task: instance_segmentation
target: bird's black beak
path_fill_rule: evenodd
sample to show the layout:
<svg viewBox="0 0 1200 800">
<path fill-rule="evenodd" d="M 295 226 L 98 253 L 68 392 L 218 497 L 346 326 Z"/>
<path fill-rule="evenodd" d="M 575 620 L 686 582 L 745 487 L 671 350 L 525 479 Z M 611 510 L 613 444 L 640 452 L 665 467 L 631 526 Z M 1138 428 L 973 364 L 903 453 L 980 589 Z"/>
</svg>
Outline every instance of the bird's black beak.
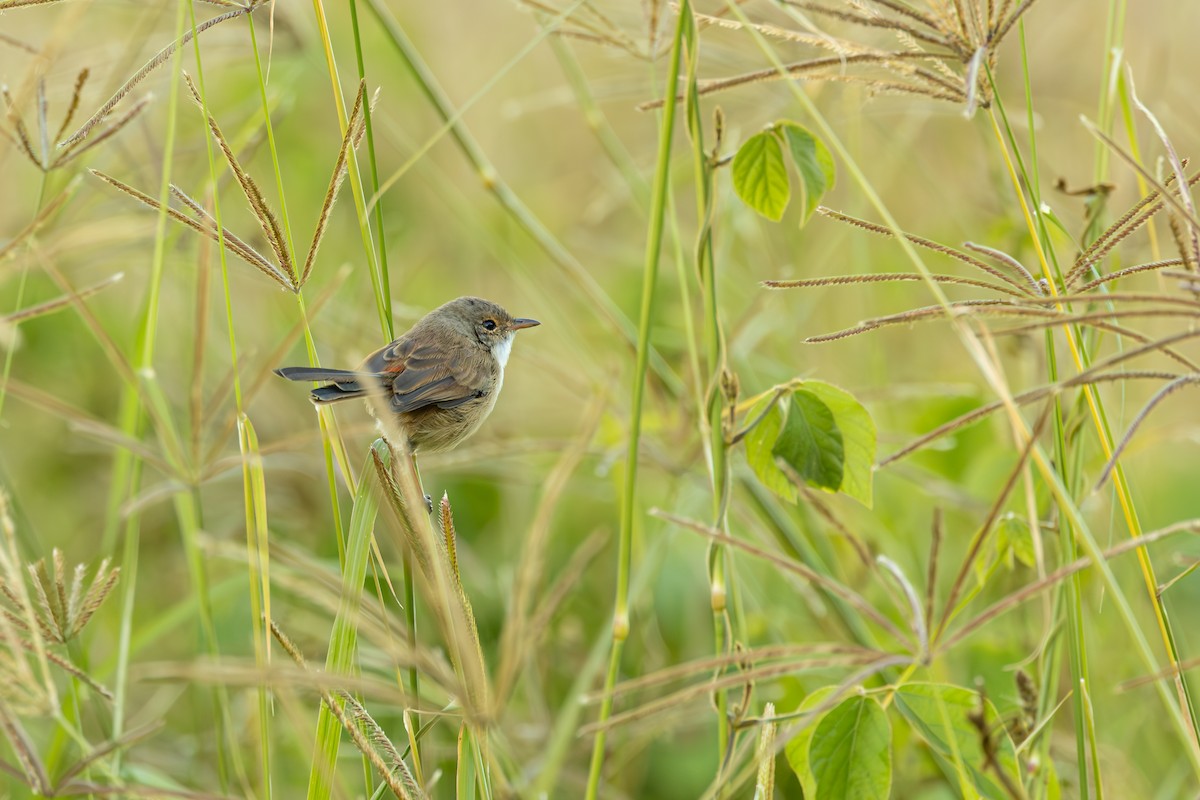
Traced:
<svg viewBox="0 0 1200 800">
<path fill-rule="evenodd" d="M 540 325 L 541 323 L 537 320 L 525 318 L 517 318 L 512 321 L 511 328 L 515 330 L 530 328 Z"/>
</svg>

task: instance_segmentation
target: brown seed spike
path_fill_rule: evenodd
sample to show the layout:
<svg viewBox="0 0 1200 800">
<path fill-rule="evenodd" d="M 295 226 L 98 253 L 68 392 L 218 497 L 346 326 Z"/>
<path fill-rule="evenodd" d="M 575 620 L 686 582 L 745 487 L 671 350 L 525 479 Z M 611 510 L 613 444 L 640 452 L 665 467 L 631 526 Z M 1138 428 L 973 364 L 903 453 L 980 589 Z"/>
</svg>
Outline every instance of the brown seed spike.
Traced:
<svg viewBox="0 0 1200 800">
<path fill-rule="evenodd" d="M 187 31 L 181 39 L 166 46 L 153 57 L 136 73 L 121 86 L 107 102 L 74 133 L 67 139 L 58 143 L 60 148 L 71 146 L 86 137 L 92 129 L 110 115 L 113 110 L 130 91 L 152 71 L 166 62 L 177 49 L 191 41 L 193 37 L 227 20 L 250 13 L 254 6 L 250 6 L 221 14 L 199 25 L 192 31 Z"/>
<path fill-rule="evenodd" d="M 456 582 L 461 582 L 460 578 L 456 552 L 456 536 L 448 493 L 444 493 L 440 503 L 440 518 L 450 564 Z"/>
<path fill-rule="evenodd" d="M 78 74 L 72 95 L 71 101 L 58 130 L 53 137 L 55 141 L 61 140 L 79 107 L 83 88 L 87 81 L 90 75 L 90 69 L 84 68 Z"/>
</svg>

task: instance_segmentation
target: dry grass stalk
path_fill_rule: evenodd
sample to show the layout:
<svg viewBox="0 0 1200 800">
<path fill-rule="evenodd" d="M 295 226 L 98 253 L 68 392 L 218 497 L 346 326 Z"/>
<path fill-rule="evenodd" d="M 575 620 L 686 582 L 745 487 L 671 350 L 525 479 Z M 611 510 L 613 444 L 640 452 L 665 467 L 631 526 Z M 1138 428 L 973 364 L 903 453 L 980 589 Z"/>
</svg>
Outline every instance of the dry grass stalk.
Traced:
<svg viewBox="0 0 1200 800">
<path fill-rule="evenodd" d="M 1107 382 L 1150 379 L 1167 381 L 1140 412 L 1114 450 L 1101 475 L 1100 484 L 1104 483 L 1133 434 L 1155 407 L 1175 391 L 1200 382 L 1200 365 L 1171 346 L 1198 335 L 1189 330 L 1156 337 L 1131 328 L 1125 321 L 1179 318 L 1192 327 L 1200 317 L 1200 303 L 1196 299 L 1163 293 L 1109 291 L 1107 285 L 1136 274 L 1180 266 L 1187 270 L 1179 275 L 1191 279 L 1193 266 L 1200 258 L 1200 225 L 1188 190 L 1200 180 L 1200 175 L 1185 176 L 1186 160 L 1177 158 L 1163 136 L 1173 167 L 1169 180 L 1152 183 L 1153 189 L 1100 234 L 1079 254 L 1053 294 L 1046 279 L 1036 279 L 1019 261 L 1004 252 L 968 242 L 966 248 L 994 259 L 1010 270 L 1014 278 L 960 251 L 908 234 L 903 236 L 914 244 L 945 254 L 1003 280 L 1014 290 L 1004 299 L 975 299 L 913 309 L 867 320 L 841 331 L 807 338 L 807 342 L 827 342 L 891 326 L 967 314 L 981 321 L 990 318 L 1033 318 L 1021 324 L 991 331 L 996 336 L 1018 336 L 1065 325 L 1094 328 L 1136 342 L 1138 346 L 1099 362 L 1070 379 L 1015 395 L 1014 402 L 1020 406 L 1067 390 Z M 1180 257 L 1139 264 L 1081 283 L 1099 261 L 1164 208 L 1171 216 Z M 1004 404 L 996 402 L 981 407 L 928 433 L 878 463 L 881 468 L 945 435 L 1001 409 Z M 914 280 L 917 276 L 904 273 L 765 282 L 770 288 L 806 288 L 847 284 Z M 1156 370 L 1102 372 L 1126 360 L 1154 353 L 1171 359 L 1189 369 L 1184 376 Z M 871 232 L 892 235 L 885 227 L 821 208 L 824 215 Z M 996 291 L 1000 288 L 991 283 L 931 276 L 936 283 L 959 283 Z M 1093 305 L 1102 300 L 1097 310 L 1072 311 L 1074 304 Z M 1122 156 L 1136 166 L 1136 160 L 1127 153 Z"/>
<path fill-rule="evenodd" d="M 102 561 L 88 587 L 84 589 L 86 567 L 81 564 L 75 567 L 68 592 L 64 555 L 56 547 L 52 553 L 53 575 L 47 571 L 44 561 L 39 561 L 28 568 L 42 613 L 38 620 L 39 626 L 50 640 L 59 644 L 65 644 L 77 636 L 115 587 L 120 575 L 120 568 L 109 569 L 109 558 Z"/>
<path fill-rule="evenodd" d="M 1170 198 L 1175 199 L 1180 210 L 1180 214 L 1170 213 L 1169 218 L 1179 251 L 1189 269 L 1195 270 L 1200 269 L 1200 222 L 1198 222 L 1196 206 L 1189 191 L 1184 188 L 1189 186 L 1185 172 L 1186 159 L 1181 159 L 1164 128 L 1154 113 L 1138 97 L 1131 70 L 1127 74 L 1130 95 L 1135 106 L 1150 123 L 1165 152 L 1167 163 L 1170 167 L 1169 178 L 1173 182 Z M 1128 159 L 1124 153 L 1118 153 L 1122 157 L 1136 164 L 1136 159 Z"/>
<path fill-rule="evenodd" d="M 1012 403 L 1017 406 L 1023 406 L 1062 392 L 1066 389 L 1109 382 L 1121 382 L 1139 379 L 1162 380 L 1172 380 L 1180 376 L 1173 373 L 1158 371 L 1123 371 L 1114 373 L 1098 374 L 1095 369 L 1054 385 L 1035 388 L 1013 396 Z M 914 440 L 900 449 L 879 461 L 877 468 L 883 468 L 909 455 L 943 437 L 977 422 L 1006 407 L 1005 401 L 992 401 L 939 426 Z"/>
<path fill-rule="evenodd" d="M 844 67 L 877 63 L 882 56 L 878 51 L 866 51 L 822 57 L 784 65 L 782 73 L 773 67 L 724 78 L 702 80 L 698 84 L 697 93 L 701 96 L 754 84 L 792 78 L 811 80 L 863 83 L 877 93 L 905 93 L 920 94 L 939 99 L 961 102 L 965 97 L 958 88 L 950 84 L 944 78 L 909 62 L 929 59 L 926 55 L 905 54 L 891 58 L 893 71 L 905 73 L 913 80 L 924 82 L 920 87 L 904 82 L 888 81 L 845 73 L 841 71 Z M 657 99 L 639 104 L 637 108 L 644 111 L 660 108 L 664 101 Z M 678 103 L 685 99 L 685 95 L 679 92 L 675 98 Z"/>
<path fill-rule="evenodd" d="M 365 129 L 363 107 L 366 82 L 361 82 L 317 223 L 302 273 L 298 273 L 280 222 L 253 177 L 243 169 L 230 144 L 213 116 L 205 112 L 205 120 L 268 243 L 275 258 L 274 262 L 257 251 L 242 238 L 217 224 L 215 219 L 204 206 L 174 184 L 170 186 L 171 195 L 191 212 L 190 216 L 168 205 L 164 206 L 155 198 L 106 174 L 92 169 L 93 174 L 146 206 L 166 214 L 169 218 L 190 228 L 211 241 L 221 243 L 232 253 L 289 291 L 299 292 L 309 278 L 337 196 L 346 174 L 351 150 L 361 142 Z M 184 79 L 194 102 L 203 110 L 205 106 L 198 88 L 190 76 L 184 73 Z"/>
<path fill-rule="evenodd" d="M 989 76 L 995 69 L 999 46 L 1033 4 L 1033 0 L 1016 4 L 991 0 L 957 0 L 952 4 L 930 2 L 926 10 L 893 0 L 864 0 L 837 6 L 816 0 L 780 0 L 782 5 L 841 25 L 889 33 L 896 42 L 891 46 L 863 42 L 851 36 L 793 30 L 774 25 L 736 21 L 724 17 L 695 13 L 697 27 L 716 27 L 739 30 L 752 27 L 756 33 L 779 41 L 832 51 L 835 55 L 809 58 L 791 63 L 700 83 L 700 94 L 732 89 L 749 84 L 789 78 L 862 84 L 873 94 L 908 94 L 962 105 L 968 117 L 979 107 L 989 107 L 992 96 Z M 660 107 L 661 100 L 638 106 L 644 109 Z"/>
<path fill-rule="evenodd" d="M 127 111 L 119 117 L 112 123 L 90 138 L 82 139 L 77 144 L 64 148 L 58 157 L 49 165 L 47 169 L 56 169 L 64 166 L 114 136 L 125 128 L 147 108 L 152 99 L 149 95 L 138 101 Z"/>
<path fill-rule="evenodd" d="M 910 643 L 908 637 L 901 631 L 883 614 L 859 594 L 840 583 L 794 560 L 772 553 L 740 539 L 728 536 L 718 530 L 697 521 L 668 513 L 658 509 L 652 509 L 650 514 L 707 537 L 711 540 L 764 560 L 784 571 L 794 574 L 807 581 L 817 585 L 851 605 L 899 642 Z"/>
<path fill-rule="evenodd" d="M 10 10 L 29 6 L 46 5 L 53 4 L 61 0 L 0 0 L 0 12 L 4 12 Z"/>
<path fill-rule="evenodd" d="M 757 752 L 758 770 L 754 794 L 754 800 L 769 800 L 774 797 L 776 747 L 775 743 L 778 727 L 778 723 L 772 719 L 775 715 L 775 707 L 773 703 L 768 702 L 764 705 L 763 716 L 770 721 L 763 723 L 758 739 Z"/>
<path fill-rule="evenodd" d="M 520 5 L 545 16 L 559 19 L 560 23 L 555 33 L 560 36 L 572 38 L 618 49 L 639 59 L 650 60 L 660 52 L 660 45 L 654 33 L 658 19 L 657 2 L 652 3 L 656 7 L 648 13 L 648 28 L 650 32 L 646 46 L 639 45 L 636 40 L 590 2 L 575 2 L 563 9 L 539 0 L 519 0 Z"/>
<path fill-rule="evenodd" d="M 185 71 L 184 79 L 193 100 L 205 115 L 206 121 L 217 144 L 250 205 L 251 209 L 275 255 L 277 264 L 286 276 L 285 286 L 293 291 L 299 290 L 299 282 L 293 261 L 282 231 L 282 226 L 267 202 L 260 188 L 250 175 L 242 168 L 214 117 L 205 110 L 205 104 L 192 78 Z"/>
<path fill-rule="evenodd" d="M 227 229 L 218 230 L 217 222 L 204 206 L 192 198 L 176 185 L 171 184 L 169 188 L 172 195 L 190 210 L 204 226 L 205 237 L 212 242 L 219 242 L 222 235 L 227 247 L 246 262 L 278 280 L 282 280 L 286 278 L 281 271 L 264 256 L 235 234 Z"/>
<path fill-rule="evenodd" d="M 51 782 L 47 773 L 36 754 L 36 750 L 16 718 L 12 714 L 4 703 L 0 703 L 0 727 L 9 743 L 20 766 L 18 777 L 23 777 L 28 785 L 40 794 L 44 795 L 50 792 Z"/>
<path fill-rule="evenodd" d="M 52 571 L 42 562 L 19 568 L 16 553 L 15 527 L 9 513 L 7 495 L 0 491 L 0 533 L 4 540 L 0 548 L 0 594 L 8 605 L 0 605 L 0 690 L 0 730 L 17 760 L 17 767 L 0 760 L 0 770 L 25 783 L 40 796 L 107 792 L 105 787 L 76 783 L 72 780 L 90 764 L 119 747 L 115 742 L 97 749 L 73 765 L 69 764 L 56 782 L 52 781 L 32 740 L 21 725 L 20 717 L 54 715 L 58 706 L 57 693 L 49 667 L 53 665 L 110 700 L 113 695 L 66 659 L 48 650 L 47 641 L 62 644 L 77 636 L 114 586 L 119 570 L 108 570 L 106 561 L 101 565 L 89 587 L 85 588 L 86 569 L 80 564 L 69 581 L 62 551 L 54 550 Z M 32 598 L 25 574 L 33 588 Z"/>
<path fill-rule="evenodd" d="M 366 84 L 364 80 L 360 82 L 335 165 L 329 186 L 327 190 L 300 278 L 301 286 L 307 281 L 315 261 L 335 201 L 348 170 L 348 161 L 351 154 L 351 147 L 357 148 L 365 129 L 363 107 Z"/>
<path fill-rule="evenodd" d="M 524 543 L 511 594 L 511 601 L 500 642 L 496 684 L 496 695 L 501 705 L 507 701 L 531 649 L 530 626 L 536 593 L 544 574 L 546 552 L 550 539 L 553 519 L 571 478 L 579 467 L 602 419 L 605 404 L 598 398 L 591 402 L 584 415 L 585 422 L 579 434 L 550 471 L 545 481 L 532 525 Z"/>
<path fill-rule="evenodd" d="M 1168 259 L 1134 266 L 1115 271 L 1080 286 L 1075 291 L 1081 295 L 1093 289 L 1110 282 L 1141 272 L 1158 270 L 1173 266 L 1178 266 L 1186 264 L 1182 258 Z M 1163 272 L 1164 276 L 1170 276 L 1170 272 Z"/>
<path fill-rule="evenodd" d="M 456 692 L 465 717 L 472 726 L 483 729 L 489 725 L 494 713 L 491 702 L 492 691 L 470 603 L 461 584 L 452 570 L 444 538 L 436 534 L 431 520 L 424 514 L 414 515 L 409 510 L 425 508 L 414 461 L 407 450 L 405 438 L 385 409 L 381 408 L 375 413 L 392 443 L 392 464 L 390 468 L 375 455 L 376 474 L 388 502 L 382 505 L 390 512 L 390 530 L 399 534 L 399 543 L 413 558 L 419 587 L 434 617 L 461 685 Z"/>
<path fill-rule="evenodd" d="M 992 503 L 982 524 L 972 538 L 943 606 L 944 612 L 939 625 L 931 634 L 935 642 L 944 632 L 959 610 L 956 605 L 961 596 L 971 571 L 990 535 L 994 532 L 1008 501 L 1027 465 L 1042 432 L 1051 417 L 1054 403 L 1046 402 L 1026 441 L 1016 462 L 1009 471 L 1005 484 Z"/>
<path fill-rule="evenodd" d="M 78 290 L 75 297 L 63 296 L 4 315 L 0 315 L 0 323 L 7 324 L 16 324 L 37 317 L 56 312 L 72 304 L 76 298 L 81 299 L 89 297 L 121 281 L 125 273 L 116 273 L 103 281 L 88 287 Z"/>
<path fill-rule="evenodd" d="M 726 675 L 718 679 L 712 679 L 656 698 L 642 705 L 612 716 L 607 721 L 582 726 L 580 735 L 586 735 L 678 709 L 680 705 L 717 691 L 741 688 L 763 680 L 780 678 L 809 671 L 821 671 L 836 667 L 850 667 L 862 665 L 861 669 L 851 672 L 839 686 L 839 693 L 860 684 L 872 675 L 891 666 L 913 664 L 914 660 L 910 655 L 876 654 L 871 658 L 853 659 L 815 659 L 810 661 L 757 667 Z M 820 711 L 814 710 L 809 714 L 816 715 Z M 747 725 L 748 721 L 742 721 L 739 725 Z"/>
<path fill-rule="evenodd" d="M 2 86 L 0 90 L 0 94 L 5 102 L 6 117 L 16 133 L 18 142 L 22 151 L 30 161 L 39 167 L 43 169 L 43 160 L 35 151 L 28 131 L 22 118 L 15 107 L 15 103 L 7 86 Z"/>
<path fill-rule="evenodd" d="M 8 241 L 0 245 L 0 260 L 13 253 L 17 247 L 28 239 L 50 220 L 62 207 L 71 196 L 78 185 L 78 179 L 73 179 L 65 189 L 48 202 L 39 210 L 34 219 Z"/>
<path fill-rule="evenodd" d="M 1072 575 L 1094 565 L 1094 560 L 1089 556 L 1083 556 L 1038 580 L 1008 594 L 959 627 L 953 634 L 941 640 L 937 645 L 935 656 L 949 652 L 964 639 L 979 630 L 982 626 L 1053 587 Z M 1190 519 L 1127 540 L 1102 552 L 1101 557 L 1105 562 L 1163 539 L 1185 532 L 1200 535 L 1200 520 Z"/>
<path fill-rule="evenodd" d="M 121 101 L 143 80 L 153 71 L 165 62 L 181 47 L 191 41 L 194 36 L 204 32 L 221 23 L 239 16 L 251 13 L 266 0 L 252 0 L 247 4 L 208 20 L 196 26 L 195 30 L 189 30 L 177 41 L 171 43 L 157 53 L 120 87 L 106 103 L 90 117 L 69 137 L 58 144 L 58 148 L 69 148 L 88 136 L 93 129 L 107 118 Z"/>
<path fill-rule="evenodd" d="M 457 581 L 461 582 L 461 576 L 459 570 L 457 556 L 456 535 L 448 493 L 444 493 L 439 505 L 439 518 L 451 571 Z"/>
<path fill-rule="evenodd" d="M 9 512 L 7 494 L 0 488 L 0 588 L 11 606 L 0 616 L 0 671 L 0 706 L 5 712 L 35 714 L 45 713 L 57 706 L 57 692 L 50 672 L 46 643 L 41 634 L 39 620 L 25 580 L 18 553 L 15 526 Z"/>
<path fill-rule="evenodd" d="M 90 70 L 84 67 L 77 75 L 76 81 L 73 89 L 71 101 L 58 129 L 52 138 L 56 141 L 60 140 L 73 119 L 79 107 L 83 89 L 90 76 Z"/>
<path fill-rule="evenodd" d="M 84 87 L 90 73 L 85 67 L 77 76 L 69 105 L 55 133 L 51 134 L 48 117 L 49 107 L 44 80 L 39 79 L 36 86 L 36 115 L 39 146 L 35 149 L 32 138 L 7 89 L 3 88 L 3 96 L 6 103 L 6 115 L 17 136 L 20 149 L 39 170 L 46 172 L 61 168 L 118 133 L 147 108 L 151 98 L 144 97 L 107 127 L 99 128 L 100 119 L 85 132 L 68 143 L 59 144 L 57 155 L 52 158 L 50 142 L 61 137 L 73 119 L 78 109 Z M 91 136 L 92 132 L 99 130 L 98 134 Z"/>
<path fill-rule="evenodd" d="M 369 748 L 363 752 L 381 774 L 391 790 L 401 798 L 418 800 L 427 796 L 412 774 L 399 751 L 362 705 L 352 696 L 345 692 L 339 693 L 356 726 L 357 733 L 351 732 L 352 738 L 362 751 L 365 744 Z M 367 738 L 362 737 L 364 732 Z"/>
<path fill-rule="evenodd" d="M 988 299 L 953 301 L 943 305 L 925 306 L 866 320 L 855 326 L 826 334 L 807 337 L 804 341 L 808 343 L 821 343 L 834 341 L 892 326 L 944 319 L 954 316 L 984 316 L 1004 318 L 1013 317 L 1036 316 L 1052 318 L 1056 321 L 1061 321 L 1061 315 L 1052 310 L 1029 307 L 1002 300 Z"/>
<path fill-rule="evenodd" d="M 38 54 L 38 49 L 19 39 L 10 35 L 0 32 L 0 42 L 21 50 L 29 54 L 34 55 Z"/>
<path fill-rule="evenodd" d="M 154 198 L 104 173 L 93 169 L 92 174 L 152 209 L 161 210 L 171 219 L 187 226 L 207 237 L 215 239 L 218 235 L 215 226 L 210 226 L 207 216 L 202 223 L 169 206 L 164 207 Z M 264 257 L 258 254 L 247 246 L 239 239 L 231 240 L 227 235 L 226 243 L 230 250 L 251 265 L 261 270 L 269 277 L 286 287 L 288 278 Z M 191 209 L 199 208 L 199 204 L 190 198 L 183 201 Z M 183 195 L 182 190 L 175 190 L 176 197 Z"/>
<path fill-rule="evenodd" d="M 904 238 L 915 245 L 952 258 L 986 273 L 1008 284 L 1023 295 L 1028 296 L 1032 293 L 1027 282 L 1016 279 L 984 262 L 954 248 L 911 234 L 905 233 Z M 820 205 L 816 210 L 826 217 L 884 236 L 891 237 L 895 234 L 890 228 L 844 214 Z"/>
<path fill-rule="evenodd" d="M 1171 394 L 1187 386 L 1200 384 L 1200 374 L 1179 376 L 1165 385 L 1150 399 L 1131 422 L 1128 429 L 1114 448 L 1112 454 L 1104 467 L 1096 485 L 1097 490 L 1108 480 L 1120 457 L 1128 446 L 1134 434 L 1154 408 Z"/>
<path fill-rule="evenodd" d="M 825 642 L 809 644 L 780 644 L 740 650 L 736 653 L 724 653 L 691 660 L 623 681 L 615 686 L 611 694 L 614 698 L 637 692 L 653 689 L 683 680 L 710 675 L 713 671 L 733 667 L 743 663 L 772 662 L 796 664 L 822 662 L 870 660 L 882 654 L 878 651 L 852 644 Z M 595 692 L 584 697 L 582 701 L 596 705 L 604 699 L 604 692 Z"/>
<path fill-rule="evenodd" d="M 927 277 L 918 273 L 870 273 L 857 275 L 844 275 L 814 278 L 782 280 L 766 280 L 762 282 L 763 287 L 775 289 L 810 288 L 856 284 L 902 282 L 920 282 L 928 279 L 940 284 L 949 285 L 961 285 L 988 290 L 1014 297 L 1021 297 L 1025 295 L 1009 287 L 985 281 L 944 274 L 934 274 Z"/>
<path fill-rule="evenodd" d="M 1096 264 L 1110 253 L 1118 244 L 1144 225 L 1167 204 L 1162 196 L 1172 196 L 1178 191 L 1167 185 L 1158 184 L 1151 192 L 1140 200 L 1120 218 L 1106 229 L 1077 259 L 1065 279 L 1065 286 L 1070 287 Z M 1188 187 L 1194 186 L 1200 179 L 1200 172 L 1187 180 Z"/>
<path fill-rule="evenodd" d="M 343 690 L 321 689 L 320 694 L 325 705 L 346 731 L 355 745 L 372 765 L 391 791 L 401 800 L 421 800 L 427 796 L 414 779 L 406 763 L 395 746 L 362 705 L 350 694 Z M 307 663 L 301 651 L 280 628 L 275 620 L 269 620 L 270 631 L 276 640 L 302 671 L 308 671 Z"/>
</svg>

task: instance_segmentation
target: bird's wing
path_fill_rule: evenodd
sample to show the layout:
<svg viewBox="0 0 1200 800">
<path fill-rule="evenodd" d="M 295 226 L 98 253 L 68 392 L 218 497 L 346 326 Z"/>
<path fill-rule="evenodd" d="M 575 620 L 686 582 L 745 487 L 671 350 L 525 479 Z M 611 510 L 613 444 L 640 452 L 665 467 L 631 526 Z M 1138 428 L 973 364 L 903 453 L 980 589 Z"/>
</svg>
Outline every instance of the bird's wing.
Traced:
<svg viewBox="0 0 1200 800">
<path fill-rule="evenodd" d="M 399 413 L 409 412 L 430 406 L 449 409 L 486 395 L 492 382 L 491 359 L 466 358 L 472 354 L 464 347 L 448 348 L 431 344 L 418 344 L 413 338 L 407 337 L 396 341 L 369 357 L 363 366 L 364 370 L 375 373 L 386 382 L 390 382 L 392 411 Z"/>
</svg>

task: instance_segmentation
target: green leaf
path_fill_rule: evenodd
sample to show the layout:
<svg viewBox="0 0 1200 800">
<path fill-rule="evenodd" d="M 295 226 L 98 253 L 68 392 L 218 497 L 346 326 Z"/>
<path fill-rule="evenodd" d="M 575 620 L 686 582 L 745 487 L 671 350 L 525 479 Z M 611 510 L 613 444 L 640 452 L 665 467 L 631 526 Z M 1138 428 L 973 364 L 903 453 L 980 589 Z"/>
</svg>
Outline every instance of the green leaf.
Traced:
<svg viewBox="0 0 1200 800">
<path fill-rule="evenodd" d="M 1062 788 L 1054 765 L 1053 760 L 1047 760 L 1042 766 L 1042 771 L 1045 776 L 1044 780 L 1046 787 L 1046 791 L 1045 796 L 1047 800 L 1062 800 Z"/>
<path fill-rule="evenodd" d="M 694 137 L 696 132 L 692 129 L 699 118 L 695 106 L 698 101 L 698 94 L 696 88 L 696 78 L 699 55 L 695 19 L 686 3 L 680 8 L 679 17 L 683 46 L 683 67 L 686 78 L 684 92 L 685 102 L 684 109 L 689 135 Z"/>
<path fill-rule="evenodd" d="M 845 700 L 826 714 L 817 727 L 809 746 L 809 760 L 816 783 L 815 800 L 875 800 L 889 797 L 891 784 L 891 730 L 886 714 L 873 698 L 857 696 Z"/>
<path fill-rule="evenodd" d="M 812 772 L 809 757 L 810 743 L 824 713 L 811 721 L 789 740 L 785 748 L 785 757 L 801 784 L 806 798 L 816 797 L 816 782 Z M 805 697 L 796 710 L 798 712 L 808 711 L 824 703 L 836 690 L 837 686 L 827 686 L 815 690 Z"/>
<path fill-rule="evenodd" d="M 376 456 L 390 467 L 392 450 L 382 439 L 376 439 L 363 465 L 350 519 L 338 612 L 331 632 L 326 659 L 326 670 L 331 674 L 350 674 L 357 663 L 357 640 L 363 589 L 373 538 L 374 525 L 378 510 L 378 494 L 374 460 Z M 323 703 L 318 713 L 316 747 L 310 770 L 308 799 L 331 797 L 342 733 L 342 728 L 337 718 Z"/>
<path fill-rule="evenodd" d="M 843 481 L 845 457 L 843 438 L 830 408 L 815 393 L 800 388 L 791 395 L 785 424 L 772 450 L 773 455 L 784 460 L 808 483 L 819 488 L 837 492 Z"/>
<path fill-rule="evenodd" d="M 840 490 L 870 508 L 873 501 L 873 479 L 876 450 L 876 429 L 868 411 L 854 396 L 837 386 L 820 381 L 805 381 L 802 388 L 818 397 L 832 413 L 843 443 L 843 473 Z"/>
<path fill-rule="evenodd" d="M 1015 514 L 1009 513 L 1002 517 L 998 524 L 997 536 L 999 552 L 1004 559 L 1006 565 L 1010 570 L 1014 567 L 1013 557 L 1025 566 L 1031 568 L 1036 565 L 1036 554 L 1031 530 L 1024 518 Z"/>
<path fill-rule="evenodd" d="M 973 572 L 976 579 L 977 587 L 983 589 L 999 561 L 999 552 L 995 537 L 992 537 L 979 552 L 973 563 Z"/>
<path fill-rule="evenodd" d="M 751 421 L 758 420 L 767 404 L 771 402 L 771 407 L 757 424 L 749 431 L 744 439 L 748 463 L 755 475 L 764 486 L 786 500 L 794 503 L 797 497 L 796 490 L 788 478 L 776 464 L 773 449 L 784 421 L 784 415 L 773 393 L 750 409 L 745 418 Z"/>
<path fill-rule="evenodd" d="M 781 121 L 778 125 L 788 143 L 790 154 L 799 174 L 803 215 L 802 224 L 806 221 L 819 204 L 824 194 L 835 185 L 835 168 L 832 156 L 822 141 L 801 125 L 788 121 Z"/>
<path fill-rule="evenodd" d="M 745 437 L 748 464 L 765 487 L 791 502 L 795 502 L 796 490 L 776 462 L 781 457 L 811 485 L 833 491 L 841 491 L 871 507 L 873 474 L 876 447 L 876 430 L 869 413 L 853 396 L 839 387 L 820 381 L 805 381 L 782 406 L 777 402 L 766 410 L 773 397 L 765 398 L 750 409 L 746 416 L 751 422 L 757 421 Z"/>
<path fill-rule="evenodd" d="M 980 704 L 978 694 L 971 690 L 947 684 L 913 683 L 899 688 L 895 695 L 896 707 L 920 737 L 926 742 L 949 778 L 959 784 L 961 794 L 968 794 L 962 785 L 966 783 L 983 797 L 1003 797 L 1008 795 L 988 770 L 980 741 L 981 733 L 967 716 L 978 711 Z M 991 734 L 997 741 L 999 766 L 1017 786 L 1021 784 L 1013 743 L 1006 730 L 998 722 L 1000 718 L 990 701 L 986 701 L 986 716 Z"/>
<path fill-rule="evenodd" d="M 760 214 L 774 221 L 779 221 L 790 199 L 790 187 L 781 145 L 778 137 L 773 131 L 765 131 L 749 138 L 735 154 L 732 164 L 732 172 L 734 189 L 741 199 Z"/>
</svg>

